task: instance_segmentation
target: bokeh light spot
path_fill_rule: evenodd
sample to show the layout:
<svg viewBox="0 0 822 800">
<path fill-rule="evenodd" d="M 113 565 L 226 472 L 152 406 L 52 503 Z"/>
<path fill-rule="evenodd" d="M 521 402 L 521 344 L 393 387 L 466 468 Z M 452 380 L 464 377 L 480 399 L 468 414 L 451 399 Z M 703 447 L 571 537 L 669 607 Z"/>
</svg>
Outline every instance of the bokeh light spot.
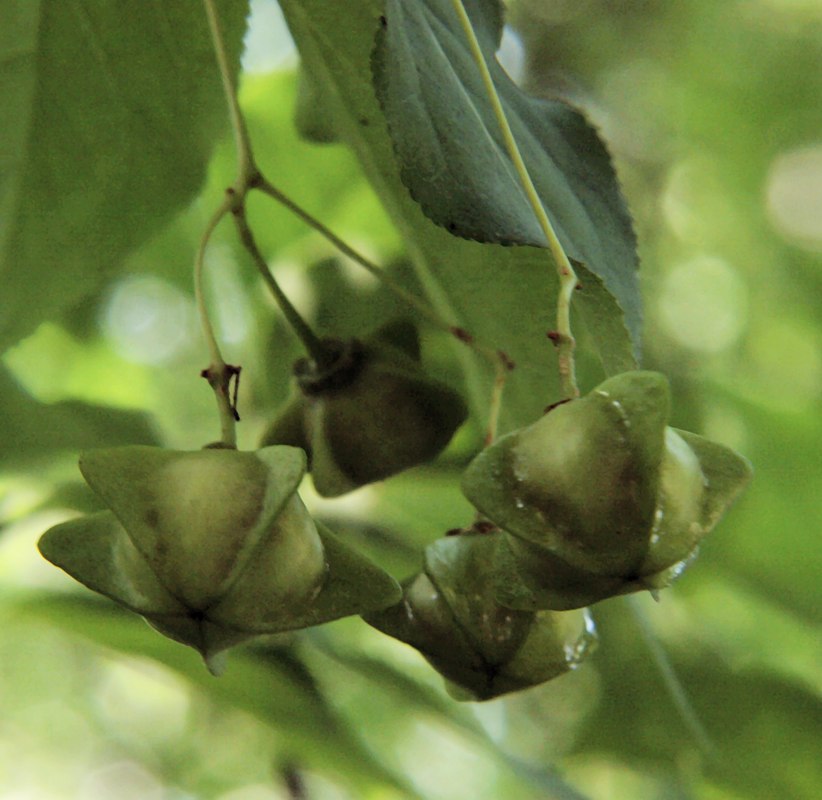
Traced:
<svg viewBox="0 0 822 800">
<path fill-rule="evenodd" d="M 243 70 L 247 73 L 265 73 L 297 63 L 296 49 L 280 8 L 276 0 L 251 0 L 247 34 L 245 38 L 245 50 L 242 57 Z"/>
<path fill-rule="evenodd" d="M 503 30 L 500 45 L 496 55 L 500 64 L 515 83 L 520 83 L 524 77 L 525 65 L 525 52 L 523 43 L 519 34 L 509 26 L 506 25 Z"/>
<path fill-rule="evenodd" d="M 192 301 L 179 290 L 161 279 L 151 276 L 134 276 L 121 281 L 115 288 L 104 310 L 102 322 L 103 329 L 112 346 L 123 358 L 136 363 L 159 364 L 174 358 L 193 343 L 194 313 Z"/>
<path fill-rule="evenodd" d="M 818 334 L 814 328 L 794 320 L 772 318 L 767 321 L 767 330 L 751 338 L 749 361 L 758 401 L 780 410 L 805 411 L 817 403 L 822 392 L 822 359 L 820 355 Z"/>
<path fill-rule="evenodd" d="M 158 779 L 135 761 L 124 760 L 105 765 L 91 773 L 85 778 L 77 795 L 78 800 L 162 800 L 163 788 Z"/>
<path fill-rule="evenodd" d="M 781 154 L 772 163 L 766 183 L 766 205 L 771 222 L 782 235 L 798 244 L 814 249 L 822 250 L 822 143 Z"/>
<path fill-rule="evenodd" d="M 159 743 L 185 735 L 190 700 L 186 685 L 172 674 L 149 661 L 124 659 L 111 661 L 101 676 L 100 685 L 95 695 L 95 707 L 98 712 L 101 723 L 108 725 L 112 731 L 118 731 L 121 737 L 127 737 L 144 744 L 154 742 Z"/>
<path fill-rule="evenodd" d="M 658 301 L 660 322 L 670 337 L 689 349 L 709 353 L 717 353 L 733 345 L 737 340 L 745 326 L 747 318 L 747 292 L 745 284 L 736 271 L 723 259 L 707 255 L 702 255 L 674 267 L 663 279 Z"/>
</svg>

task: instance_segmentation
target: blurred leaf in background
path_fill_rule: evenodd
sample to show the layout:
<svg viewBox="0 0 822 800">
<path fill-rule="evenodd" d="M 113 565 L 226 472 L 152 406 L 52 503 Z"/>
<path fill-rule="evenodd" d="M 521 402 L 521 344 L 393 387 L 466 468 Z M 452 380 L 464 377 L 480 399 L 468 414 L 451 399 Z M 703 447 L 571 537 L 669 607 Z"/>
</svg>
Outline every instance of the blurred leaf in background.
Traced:
<svg viewBox="0 0 822 800">
<path fill-rule="evenodd" d="M 237 651 L 223 678 L 213 679 L 188 651 L 158 637 L 143 622 L 90 599 L 38 558 L 34 542 L 46 527 L 96 502 L 78 490 L 77 448 L 157 439 L 170 447 L 195 448 L 214 437 L 213 401 L 198 375 L 208 358 L 195 325 L 190 269 L 201 231 L 234 171 L 233 144 L 212 138 L 225 127 L 216 69 L 195 35 L 205 24 L 194 8 L 169 30 L 194 37 L 165 99 L 178 102 L 181 80 L 201 81 L 195 112 L 179 115 L 168 148 L 134 146 L 152 160 L 186 150 L 184 180 L 161 201 L 131 170 L 112 200 L 98 183 L 89 149 L 114 138 L 112 128 L 72 140 L 80 155 L 52 145 L 66 130 L 80 85 L 62 93 L 56 56 L 78 44 L 59 27 L 73 27 L 72 6 L 43 1 L 41 17 L 3 2 L 0 82 L 3 128 L 0 257 L 26 245 L 27 269 L 3 262 L 3 302 L 19 342 L 2 355 L 0 412 L 0 708 L 0 797 L 273 800 L 277 798 L 534 798 L 817 798 L 822 784 L 822 601 L 820 597 L 822 506 L 822 11 L 816 0 L 620 0 L 519 0 L 509 5 L 500 59 L 520 86 L 536 95 L 567 97 L 593 120 L 610 148 L 638 234 L 645 313 L 643 366 L 669 374 L 674 390 L 673 423 L 734 447 L 754 462 L 755 481 L 729 517 L 704 541 L 698 561 L 656 605 L 648 598 L 607 601 L 593 608 L 602 640 L 591 662 L 546 686 L 484 704 L 455 704 L 419 654 L 351 619 Z M 405 286 L 461 316 L 495 345 L 513 347 L 524 371 L 510 387 L 507 425 L 540 411 L 553 387 L 553 353 L 544 341 L 519 341 L 528 331 L 549 328 L 550 280 L 527 273 L 543 254 L 495 252 L 523 281 L 501 291 L 492 279 L 496 262 L 472 243 L 454 244 L 391 186 L 372 189 L 354 152 L 339 144 L 312 144 L 298 137 L 292 118 L 299 93 L 294 52 L 276 2 L 253 0 L 241 96 L 262 169 L 328 226 L 382 264 Z M 481 437 L 475 424 L 462 431 L 441 460 L 332 502 L 303 491 L 314 512 L 400 579 L 418 570 L 421 548 L 471 516 L 456 479 Z M 228 361 L 243 363 L 241 446 L 252 447 L 288 392 L 289 365 L 299 352 L 226 224 L 208 250 L 207 287 Z M 248 209 L 261 247 L 293 301 L 325 334 L 373 329 L 402 308 L 375 282 L 282 208 L 255 198 Z M 424 330 L 423 355 L 438 375 L 455 375 L 477 397 L 490 378 L 486 370 L 435 331 Z M 119 219 L 114 236 L 63 185 L 81 170 L 94 202 Z M 590 330 L 581 335 L 580 376 L 586 390 L 603 372 Z M 545 292 L 545 319 L 519 320 L 515 309 L 536 291 Z M 238 51 L 244 5 L 222 4 Z M 101 33 L 83 59 L 117 57 Z M 617 327 L 622 321 L 595 296 L 586 308 Z M 496 291 L 503 311 L 471 305 Z M 79 284 L 89 254 L 96 255 L 92 282 Z M 361 132 L 360 160 L 380 133 Z M 394 228 L 397 207 L 409 220 L 406 231 Z M 418 243 L 409 263 L 400 235 Z M 53 159 L 59 182 L 41 180 Z M 117 69 L 87 80 L 123 78 Z"/>
</svg>

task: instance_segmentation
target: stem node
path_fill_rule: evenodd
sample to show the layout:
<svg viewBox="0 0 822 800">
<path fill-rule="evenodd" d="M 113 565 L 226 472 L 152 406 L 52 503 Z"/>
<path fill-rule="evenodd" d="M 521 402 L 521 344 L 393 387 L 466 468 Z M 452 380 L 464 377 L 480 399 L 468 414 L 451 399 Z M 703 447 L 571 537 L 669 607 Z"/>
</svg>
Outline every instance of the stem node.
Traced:
<svg viewBox="0 0 822 800">
<path fill-rule="evenodd" d="M 210 364 L 207 368 L 202 370 L 200 374 L 207 381 L 214 392 L 221 421 L 222 433 L 221 444 L 227 447 L 236 447 L 236 436 L 233 422 L 240 421 L 240 417 L 237 409 L 237 400 L 241 367 L 227 364 L 221 360 L 219 362 Z"/>
</svg>

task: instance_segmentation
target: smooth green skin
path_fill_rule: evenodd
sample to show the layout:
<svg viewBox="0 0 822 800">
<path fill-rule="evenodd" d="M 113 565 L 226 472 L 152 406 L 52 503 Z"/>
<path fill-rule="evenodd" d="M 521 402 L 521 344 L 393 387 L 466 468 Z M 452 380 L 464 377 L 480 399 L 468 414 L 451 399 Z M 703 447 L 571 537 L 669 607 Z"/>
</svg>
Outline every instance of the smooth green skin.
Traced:
<svg viewBox="0 0 822 800">
<path fill-rule="evenodd" d="M 295 493 L 305 469 L 304 455 L 297 449 L 271 448 L 255 453 L 216 449 L 182 452 L 137 446 L 89 451 L 80 457 L 80 469 L 90 486 L 115 514 L 159 579 L 189 608 L 204 609 L 214 605 L 227 591 L 268 536 L 281 511 Z M 298 579 L 295 594 L 310 593 L 322 578 L 324 562 L 318 537 L 307 515 L 293 531 L 277 529 L 281 547 L 308 567 Z M 271 579 L 294 581 L 285 563 Z"/>
<path fill-rule="evenodd" d="M 547 549 L 571 565 L 600 575 L 616 575 L 639 567 L 647 549 L 647 534 L 655 510 L 669 402 L 668 381 L 659 373 L 631 372 L 607 380 L 585 397 L 556 407 L 534 424 L 506 436 L 481 452 L 464 472 L 462 485 L 465 495 L 482 512 L 508 532 Z"/>
<path fill-rule="evenodd" d="M 633 372 L 607 380 L 585 398 L 557 407 L 535 424 L 499 440 L 474 460 L 464 475 L 463 490 L 476 507 L 508 533 L 498 552 L 495 580 L 499 601 L 509 607 L 524 610 L 578 608 L 611 596 L 646 589 L 656 590 L 670 584 L 695 556 L 699 541 L 709 532 L 751 478 L 750 464 L 730 449 L 691 434 L 666 427 L 669 401 L 666 379 L 657 373 Z"/>
<path fill-rule="evenodd" d="M 305 455 L 295 448 L 274 447 L 248 454 L 230 450 L 207 450 L 185 453 L 142 447 L 127 447 L 89 452 L 81 458 L 82 470 L 90 485 L 112 509 L 55 526 L 39 542 L 42 555 L 84 584 L 142 615 L 163 634 L 198 649 L 213 669 L 215 654 L 254 635 L 296 629 L 356 613 L 385 607 L 400 599 L 399 584 L 370 561 L 352 551 L 312 520 L 295 491 L 305 469 Z"/>
<path fill-rule="evenodd" d="M 387 478 L 413 466 L 433 460 L 446 446 L 467 415 L 466 406 L 459 395 L 444 384 L 427 378 L 421 370 L 386 350 L 368 350 L 367 362 L 353 383 L 344 390 L 308 400 L 305 421 L 312 452 L 312 476 L 318 492 L 325 496 L 337 496 L 369 483 Z"/>
<path fill-rule="evenodd" d="M 570 670 L 583 658 L 593 641 L 593 631 L 586 611 L 529 613 L 502 607 L 494 597 L 492 575 L 498 535 L 465 533 L 438 540 L 426 549 L 424 572 L 406 582 L 403 602 L 381 612 L 366 616 L 366 620 L 378 629 L 415 647 L 443 676 L 452 695 L 461 700 L 484 700 L 544 682 Z"/>
<path fill-rule="evenodd" d="M 665 451 L 660 470 L 657 501 L 650 534 L 648 551 L 639 570 L 641 575 L 657 572 L 683 559 L 687 553 L 692 552 L 706 533 L 702 520 L 702 506 L 704 498 L 706 478 L 696 454 L 679 433 L 670 427 L 665 429 Z"/>
<path fill-rule="evenodd" d="M 419 343 L 414 329 L 400 323 L 387 326 L 368 338 L 363 355 L 364 364 L 352 382 L 344 387 L 313 396 L 300 393 L 289 401 L 263 439 L 263 445 L 288 444 L 303 447 L 309 455 L 312 478 L 319 494 L 328 497 L 338 496 L 370 483 L 385 479 L 413 466 L 432 460 L 445 448 L 456 430 L 466 420 L 467 408 L 461 397 L 446 385 L 427 377 L 419 364 Z"/>
</svg>

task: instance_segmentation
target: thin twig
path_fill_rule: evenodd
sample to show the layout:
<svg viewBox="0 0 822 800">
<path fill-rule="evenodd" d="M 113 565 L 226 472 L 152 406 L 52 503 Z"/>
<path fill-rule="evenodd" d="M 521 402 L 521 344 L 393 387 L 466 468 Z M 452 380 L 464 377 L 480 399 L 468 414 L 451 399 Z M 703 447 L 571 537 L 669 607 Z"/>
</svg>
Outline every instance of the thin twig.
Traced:
<svg viewBox="0 0 822 800">
<path fill-rule="evenodd" d="M 280 308 L 288 322 L 303 344 L 312 359 L 319 365 L 323 365 L 327 360 L 328 353 L 321 340 L 307 324 L 282 290 L 271 272 L 257 245 L 247 220 L 244 208 L 242 206 L 233 210 L 234 219 L 241 242 L 252 258 L 258 271 L 274 296 Z"/>
<path fill-rule="evenodd" d="M 289 324 L 303 343 L 311 358 L 320 363 L 326 359 L 326 350 L 317 336 L 288 299 L 275 280 L 257 246 L 247 221 L 245 209 L 245 199 L 250 190 L 264 181 L 254 159 L 252 146 L 243 114 L 240 108 L 214 0 L 204 0 L 205 7 L 236 143 L 238 172 L 234 185 L 226 191 L 226 196 L 218 212 L 220 220 L 229 210 L 233 215 L 242 243 L 249 253 Z M 207 318 L 203 304 L 203 315 Z"/>
</svg>

